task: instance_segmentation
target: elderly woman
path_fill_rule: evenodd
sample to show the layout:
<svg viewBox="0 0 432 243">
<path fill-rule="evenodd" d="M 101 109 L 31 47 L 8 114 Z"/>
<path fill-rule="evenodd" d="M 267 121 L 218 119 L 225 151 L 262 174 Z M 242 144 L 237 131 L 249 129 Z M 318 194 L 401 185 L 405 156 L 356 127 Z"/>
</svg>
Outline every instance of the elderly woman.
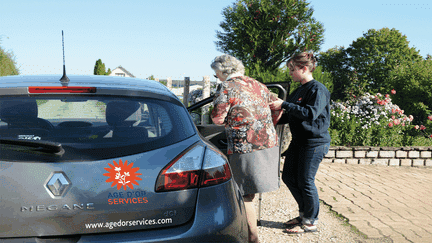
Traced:
<svg viewBox="0 0 432 243">
<path fill-rule="evenodd" d="M 277 97 L 269 92 L 266 86 L 252 78 L 244 76 L 244 67 L 241 61 L 229 55 L 223 55 L 215 58 L 211 65 L 217 76 L 223 83 L 219 86 L 214 99 L 214 108 L 211 115 L 214 124 L 225 125 L 228 142 L 228 156 L 234 177 L 244 198 L 249 230 L 249 241 L 258 243 L 258 235 L 256 214 L 253 202 L 256 193 L 270 192 L 279 188 L 279 178 L 278 174 L 279 152 L 277 133 L 274 126 L 282 114 L 281 110 L 272 112 L 269 107 L 269 103 L 276 101 Z"/>
</svg>

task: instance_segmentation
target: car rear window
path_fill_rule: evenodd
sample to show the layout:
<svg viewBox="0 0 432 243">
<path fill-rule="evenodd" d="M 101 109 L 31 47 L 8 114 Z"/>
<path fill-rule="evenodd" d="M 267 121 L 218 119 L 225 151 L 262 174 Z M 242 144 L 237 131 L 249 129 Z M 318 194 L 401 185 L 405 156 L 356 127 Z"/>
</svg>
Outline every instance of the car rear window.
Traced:
<svg viewBox="0 0 432 243">
<path fill-rule="evenodd" d="M 164 147 L 181 141 L 195 134 L 192 122 L 186 110 L 181 106 L 172 102 L 154 99 L 109 98 L 105 97 L 84 97 L 76 96 L 64 98 L 42 97 L 37 98 L 19 97 L 9 98 L 0 98 L 0 139 L 11 139 L 26 140 L 38 142 L 53 142 L 60 143 L 66 152 L 61 156 L 47 156 L 56 161 L 103 159 L 134 154 Z M 38 156 L 45 156 L 44 153 L 36 153 L 32 150 L 23 148 L 18 149 L 13 146 L 7 146 L 1 145 L 2 150 L 13 150 L 15 156 L 11 156 L 10 153 L 0 153 L 0 159 L 7 160 L 23 160 L 27 157 L 34 160 Z M 15 151 L 21 151 L 22 155 Z"/>
</svg>

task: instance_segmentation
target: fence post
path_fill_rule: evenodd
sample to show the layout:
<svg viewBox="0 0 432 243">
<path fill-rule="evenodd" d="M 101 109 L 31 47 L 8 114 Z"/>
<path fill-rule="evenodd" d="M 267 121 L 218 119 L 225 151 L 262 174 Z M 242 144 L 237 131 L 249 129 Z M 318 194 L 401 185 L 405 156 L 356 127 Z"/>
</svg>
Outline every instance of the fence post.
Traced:
<svg viewBox="0 0 432 243">
<path fill-rule="evenodd" d="M 169 90 L 172 90 L 172 79 L 173 78 L 169 77 L 167 79 L 167 84 L 166 85 Z"/>
<path fill-rule="evenodd" d="M 203 79 L 203 95 L 202 99 L 208 98 L 210 95 L 210 77 L 208 76 L 204 76 Z M 204 125 L 209 124 L 209 105 L 206 105 L 202 107 L 201 112 L 201 124 Z"/>
<path fill-rule="evenodd" d="M 187 107 L 188 107 L 188 100 L 190 84 L 190 77 L 185 77 L 184 84 L 183 100 L 183 104 Z"/>
</svg>

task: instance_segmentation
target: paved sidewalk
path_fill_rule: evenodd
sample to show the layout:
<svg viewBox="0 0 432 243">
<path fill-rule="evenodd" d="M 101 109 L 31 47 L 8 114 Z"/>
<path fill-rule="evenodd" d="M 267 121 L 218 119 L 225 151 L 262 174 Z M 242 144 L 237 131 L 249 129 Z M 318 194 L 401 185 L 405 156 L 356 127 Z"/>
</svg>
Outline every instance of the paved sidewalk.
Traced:
<svg viewBox="0 0 432 243">
<path fill-rule="evenodd" d="M 395 242 L 432 242 L 432 168 L 398 166 L 394 167 L 371 165 L 357 165 L 330 163 L 322 162 L 316 177 L 316 185 L 319 191 L 320 199 L 332 207 L 332 210 L 342 215 L 349 220 L 348 223 L 354 226 L 362 233 L 372 239 L 388 237 Z"/>
</svg>

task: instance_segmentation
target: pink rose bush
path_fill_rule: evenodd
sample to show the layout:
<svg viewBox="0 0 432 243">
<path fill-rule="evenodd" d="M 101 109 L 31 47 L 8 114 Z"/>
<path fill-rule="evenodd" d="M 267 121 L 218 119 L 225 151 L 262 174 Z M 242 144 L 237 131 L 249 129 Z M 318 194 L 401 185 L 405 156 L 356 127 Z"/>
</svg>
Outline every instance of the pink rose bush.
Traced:
<svg viewBox="0 0 432 243">
<path fill-rule="evenodd" d="M 350 100 L 343 102 L 332 102 L 331 109 L 331 118 L 330 131 L 332 139 L 332 145 L 349 146 L 403 146 L 418 145 L 417 138 L 420 131 L 426 130 L 426 125 L 416 126 L 412 125 L 414 118 L 412 115 L 406 115 L 400 107 L 393 103 L 389 94 L 383 95 L 379 93 L 374 95 L 367 93 L 362 96 L 355 96 Z M 394 96 L 397 92 L 393 89 L 390 94 Z M 427 143 L 432 144 L 432 139 L 428 139 Z M 432 122 L 432 115 L 427 118 Z M 432 136 L 426 135 L 430 138 Z M 419 136 L 424 138 L 426 136 Z"/>
</svg>

